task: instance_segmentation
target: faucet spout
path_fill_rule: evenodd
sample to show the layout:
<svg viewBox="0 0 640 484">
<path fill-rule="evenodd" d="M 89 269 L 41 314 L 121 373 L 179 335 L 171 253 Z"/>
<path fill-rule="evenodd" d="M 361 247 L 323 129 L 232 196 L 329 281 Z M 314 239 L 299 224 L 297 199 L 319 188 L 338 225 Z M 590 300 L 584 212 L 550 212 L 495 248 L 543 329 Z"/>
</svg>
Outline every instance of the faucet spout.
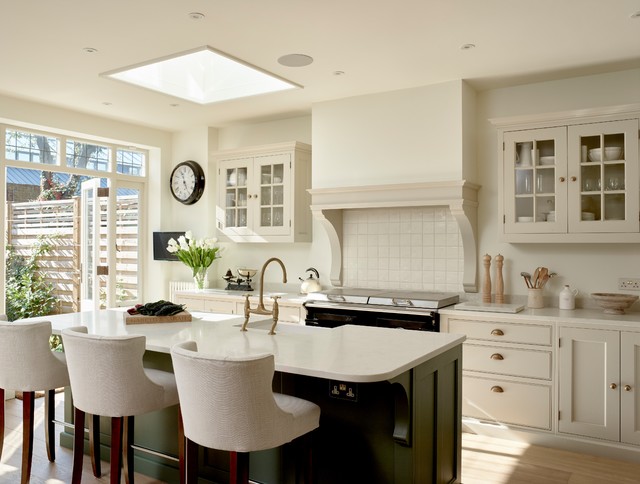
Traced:
<svg viewBox="0 0 640 484">
<path fill-rule="evenodd" d="M 280 259 L 274 257 L 267 260 L 262 267 L 260 277 L 260 291 L 258 304 L 256 308 L 251 308 L 249 300 L 249 294 L 245 295 L 244 313 L 245 319 L 244 323 L 242 326 L 241 331 L 246 331 L 246 329 L 251 313 L 262 315 L 272 315 L 273 319 L 273 323 L 269 334 L 274 335 L 276 326 L 278 321 L 279 313 L 278 300 L 279 296 L 272 297 L 273 301 L 274 301 L 272 310 L 266 309 L 264 305 L 264 274 L 267 267 L 271 262 L 277 262 L 281 266 L 283 274 L 283 283 L 287 283 L 287 278 L 286 269 L 283 263 Z"/>
</svg>

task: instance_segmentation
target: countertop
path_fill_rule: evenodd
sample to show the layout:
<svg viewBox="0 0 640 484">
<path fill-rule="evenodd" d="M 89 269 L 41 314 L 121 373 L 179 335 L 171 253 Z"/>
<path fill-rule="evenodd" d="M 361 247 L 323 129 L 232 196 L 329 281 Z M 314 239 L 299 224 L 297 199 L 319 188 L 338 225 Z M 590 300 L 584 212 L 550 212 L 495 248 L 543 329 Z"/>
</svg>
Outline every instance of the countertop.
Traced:
<svg viewBox="0 0 640 484">
<path fill-rule="evenodd" d="M 54 333 L 60 333 L 63 329 L 75 326 L 86 325 L 90 334 L 113 335 L 142 334 L 147 338 L 146 346 L 149 351 L 169 353 L 171 347 L 177 343 L 190 340 L 196 341 L 201 352 L 219 355 L 274 354 L 276 371 L 323 378 L 355 382 L 373 382 L 391 379 L 462 343 L 466 339 L 463 335 L 347 325 L 336 328 L 320 328 L 281 323 L 276 328 L 276 335 L 267 335 L 272 320 L 263 318 L 250 321 L 248 332 L 240 332 L 240 326 L 245 318 L 232 315 L 193 312 L 194 320 L 189 323 L 169 323 L 125 325 L 124 320 L 124 308 L 56 315 L 29 319 L 51 321 Z"/>
<path fill-rule="evenodd" d="M 555 308 L 530 309 L 525 307 L 522 311 L 513 314 L 484 311 L 459 310 L 446 308 L 439 310 L 441 314 L 449 317 L 453 316 L 462 318 L 469 317 L 476 319 L 494 319 L 503 321 L 508 320 L 519 321 L 523 320 L 561 323 L 588 327 L 590 325 L 609 326 L 624 330 L 629 329 L 640 330 L 640 312 L 634 311 L 621 315 L 605 314 L 602 309 L 598 308 L 567 310 L 562 310 Z"/>
</svg>

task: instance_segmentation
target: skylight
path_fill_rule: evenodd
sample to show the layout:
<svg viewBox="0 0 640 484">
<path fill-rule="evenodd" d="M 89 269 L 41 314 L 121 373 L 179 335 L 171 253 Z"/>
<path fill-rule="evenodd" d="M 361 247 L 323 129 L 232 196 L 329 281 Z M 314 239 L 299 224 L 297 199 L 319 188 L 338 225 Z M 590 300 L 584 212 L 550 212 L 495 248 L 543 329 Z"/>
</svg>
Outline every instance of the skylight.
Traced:
<svg viewBox="0 0 640 484">
<path fill-rule="evenodd" d="M 205 46 L 195 50 L 104 73 L 102 75 L 201 104 L 206 104 L 302 87 L 294 83 L 281 78 Z"/>
</svg>

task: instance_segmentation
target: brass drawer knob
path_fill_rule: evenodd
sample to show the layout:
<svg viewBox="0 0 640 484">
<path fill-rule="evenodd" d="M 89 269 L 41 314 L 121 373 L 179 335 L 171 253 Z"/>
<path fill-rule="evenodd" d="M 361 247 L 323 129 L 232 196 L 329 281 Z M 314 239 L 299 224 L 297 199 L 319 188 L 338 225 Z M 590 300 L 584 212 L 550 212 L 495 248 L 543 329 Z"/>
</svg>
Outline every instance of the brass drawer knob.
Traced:
<svg viewBox="0 0 640 484">
<path fill-rule="evenodd" d="M 493 360 L 502 360 L 504 359 L 502 355 L 497 353 L 495 353 L 490 356 L 490 358 Z"/>
<path fill-rule="evenodd" d="M 631 391 L 632 387 L 629 385 L 625 385 L 624 388 L 624 390 L 628 392 Z"/>
<path fill-rule="evenodd" d="M 498 329 L 495 329 L 491 331 L 491 335 L 496 336 L 503 336 L 504 334 L 502 330 Z"/>
<path fill-rule="evenodd" d="M 610 386 L 610 389 L 615 390 L 617 387 L 618 386 L 614 383 L 612 383 L 608 386 Z"/>
<path fill-rule="evenodd" d="M 498 386 L 492 386 L 491 388 L 491 392 L 498 393 L 503 393 L 504 391 L 502 387 Z"/>
</svg>

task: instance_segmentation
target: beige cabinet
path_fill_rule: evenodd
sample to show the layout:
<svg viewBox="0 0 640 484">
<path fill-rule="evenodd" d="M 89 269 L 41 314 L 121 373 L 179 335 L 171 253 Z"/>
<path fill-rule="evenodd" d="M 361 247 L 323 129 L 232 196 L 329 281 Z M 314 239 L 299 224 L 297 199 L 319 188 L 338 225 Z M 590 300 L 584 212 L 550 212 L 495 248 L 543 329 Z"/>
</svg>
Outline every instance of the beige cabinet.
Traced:
<svg viewBox="0 0 640 484">
<path fill-rule="evenodd" d="M 441 326 L 447 332 L 464 334 L 468 337 L 463 346 L 463 379 L 462 412 L 464 417 L 490 422 L 494 422 L 544 430 L 552 430 L 553 388 L 553 325 L 488 316 L 473 316 L 466 317 L 442 315 Z"/>
<path fill-rule="evenodd" d="M 194 311 L 213 312 L 223 314 L 232 314 L 240 316 L 244 316 L 244 298 L 242 294 L 202 292 L 179 291 L 175 293 L 174 299 L 177 304 L 185 304 L 188 311 Z M 279 322 L 299 324 L 304 325 L 305 323 L 306 310 L 302 305 L 302 301 L 294 301 L 287 299 L 280 298 L 278 301 L 279 309 Z M 273 300 L 269 297 L 265 295 L 264 302 L 265 307 L 270 310 L 273 306 Z M 252 295 L 250 301 L 252 307 L 256 307 L 259 299 L 257 295 Z M 251 317 L 258 317 L 254 315 Z"/>
<path fill-rule="evenodd" d="M 558 367 L 559 418 L 558 432 L 626 443 L 640 445 L 640 402 L 637 395 L 640 370 L 640 333 L 603 329 L 559 327 Z"/>
<path fill-rule="evenodd" d="M 592 117 L 587 121 L 579 118 L 554 123 L 550 120 L 547 126 L 541 127 L 542 121 L 529 125 L 520 123 L 514 126 L 504 125 L 499 131 L 500 157 L 502 161 L 500 181 L 501 214 L 503 221 L 503 240 L 510 242 L 640 242 L 638 148 L 638 118 L 633 116 L 615 118 L 607 116 L 600 119 Z"/>
<path fill-rule="evenodd" d="M 311 240 L 311 225 L 310 198 L 306 190 L 310 188 L 311 174 L 311 147 L 302 143 L 285 143 L 279 144 L 221 152 L 215 155 L 218 167 L 218 195 L 216 215 L 217 228 L 224 235 L 237 242 L 298 242 Z"/>
</svg>

